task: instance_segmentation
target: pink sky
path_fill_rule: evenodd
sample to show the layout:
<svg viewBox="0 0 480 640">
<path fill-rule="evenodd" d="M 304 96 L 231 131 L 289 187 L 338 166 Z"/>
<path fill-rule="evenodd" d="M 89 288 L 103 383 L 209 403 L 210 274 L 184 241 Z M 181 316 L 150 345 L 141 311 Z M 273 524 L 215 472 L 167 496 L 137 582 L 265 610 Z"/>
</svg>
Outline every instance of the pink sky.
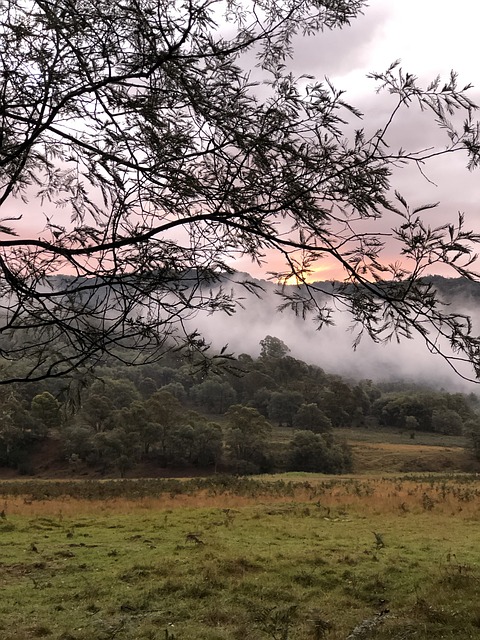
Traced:
<svg viewBox="0 0 480 640">
<path fill-rule="evenodd" d="M 324 33 L 312 38 L 297 39 L 296 53 L 291 65 L 294 74 L 310 73 L 319 78 L 328 76 L 336 87 L 347 90 L 346 98 L 365 112 L 365 127 L 373 132 L 385 119 L 390 107 L 387 96 L 375 94 L 375 82 L 366 78 L 368 72 L 385 70 L 394 59 L 401 58 L 403 67 L 426 82 L 439 74 L 446 76 L 452 68 L 458 71 L 464 83 L 472 82 L 475 86 L 471 96 L 480 98 L 480 71 L 473 45 L 477 42 L 480 19 L 480 4 L 469 0 L 457 0 L 454 7 L 449 3 L 438 0 L 371 0 L 363 15 L 353 22 L 351 27 Z M 434 162 L 428 172 L 431 183 L 422 178 L 414 168 L 396 174 L 394 185 L 414 206 L 427 202 L 441 201 L 441 206 L 429 216 L 433 225 L 454 220 L 459 210 L 467 213 L 467 226 L 480 227 L 480 182 L 478 174 L 470 174 L 464 169 L 462 158 L 449 158 Z M 54 211 L 32 199 L 28 205 L 12 200 L 6 210 L 6 215 L 23 215 L 23 219 L 15 225 L 23 237 L 38 237 L 45 225 L 45 214 L 65 225 L 65 213 L 61 210 Z M 438 142 L 438 134 L 426 125 L 425 116 L 412 112 L 402 119 L 393 132 L 393 142 L 399 146 L 414 148 L 431 141 Z M 269 255 L 269 264 L 262 270 L 245 259 L 235 262 L 236 268 L 261 278 L 270 270 L 282 270 L 282 264 Z M 318 265 L 314 279 L 343 278 L 343 270 L 328 259 Z M 397 222 L 387 218 L 375 227 L 380 231 L 386 232 Z M 396 247 L 387 245 L 386 260 L 397 260 Z"/>
</svg>

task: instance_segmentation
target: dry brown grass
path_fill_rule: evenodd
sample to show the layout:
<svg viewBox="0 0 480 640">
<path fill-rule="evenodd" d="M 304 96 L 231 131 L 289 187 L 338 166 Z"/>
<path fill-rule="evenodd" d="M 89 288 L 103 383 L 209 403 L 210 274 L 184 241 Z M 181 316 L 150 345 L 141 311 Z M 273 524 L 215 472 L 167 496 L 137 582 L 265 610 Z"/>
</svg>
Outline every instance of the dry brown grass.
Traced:
<svg viewBox="0 0 480 640">
<path fill-rule="evenodd" d="M 343 640 L 365 620 L 374 619 L 386 607 L 392 614 L 369 638 L 379 640 L 450 638 L 465 640 L 478 637 L 478 622 L 480 478 L 474 476 L 336 477 L 288 473 L 281 478 L 218 480 L 214 482 L 144 483 L 143 488 L 157 493 L 139 495 L 140 481 L 96 483 L 11 482 L 2 484 L 0 530 L 3 544 L 0 614 L 0 639 L 23 640 L 41 636 L 55 640 L 85 640 L 115 638 L 119 640 L 161 640 L 167 637 L 189 640 L 287 639 L 304 640 L 319 637 L 317 631 L 328 627 L 328 640 Z"/>
<path fill-rule="evenodd" d="M 200 492 L 196 495 L 179 495 L 172 497 L 167 495 L 163 495 L 156 498 L 140 498 L 136 499 L 122 498 L 113 498 L 98 500 L 88 500 L 68 497 L 42 501 L 37 501 L 25 503 L 23 497 L 7 497 L 4 501 L 4 510 L 12 515 L 33 516 L 59 516 L 71 517 L 79 514 L 90 515 L 134 514 L 149 511 L 159 511 L 186 508 L 237 508 L 257 503 L 258 499 L 251 497 L 228 495 L 211 496 L 206 492 Z M 276 503 L 284 503 L 288 499 L 281 497 L 267 497 L 261 502 Z"/>
<path fill-rule="evenodd" d="M 472 468 L 473 463 L 471 455 L 463 448 L 458 446 L 446 447 L 413 444 L 369 442 L 351 440 L 349 443 L 352 448 L 355 473 L 420 472 L 458 471 Z"/>
<path fill-rule="evenodd" d="M 461 476 L 444 479 L 435 476 L 415 478 L 337 477 L 304 476 L 294 479 L 292 488 L 284 495 L 240 495 L 228 492 L 216 495 L 206 490 L 199 490 L 193 494 L 162 494 L 155 497 L 143 497 L 139 498 L 119 497 L 104 499 L 84 499 L 67 496 L 43 500 L 32 500 L 27 496 L 4 496 L 3 509 L 7 515 L 72 517 L 79 514 L 92 515 L 133 514 L 187 508 L 214 508 L 225 509 L 240 508 L 258 504 L 309 503 L 323 510 L 328 518 L 330 511 L 341 509 L 367 514 L 400 514 L 433 511 L 440 515 L 457 515 L 463 518 L 480 518 L 480 478 Z"/>
</svg>

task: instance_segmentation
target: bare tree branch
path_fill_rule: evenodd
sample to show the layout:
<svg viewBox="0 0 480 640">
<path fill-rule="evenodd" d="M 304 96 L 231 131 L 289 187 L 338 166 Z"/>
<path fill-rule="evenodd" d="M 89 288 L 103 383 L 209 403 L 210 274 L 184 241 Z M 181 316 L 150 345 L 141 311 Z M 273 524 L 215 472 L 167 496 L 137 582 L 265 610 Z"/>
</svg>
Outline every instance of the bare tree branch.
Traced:
<svg viewBox="0 0 480 640">
<path fill-rule="evenodd" d="M 71 375 L 80 367 L 94 366 L 106 353 L 133 364 L 157 358 L 167 349 L 184 347 L 207 356 L 208 347 L 189 322 L 198 311 L 234 313 L 238 300 L 226 285 L 235 278 L 234 260 L 246 256 L 261 264 L 266 251 L 275 251 L 285 260 L 285 269 L 273 275 L 280 282 L 298 281 L 298 291 L 280 288 L 283 304 L 304 316 L 312 313 L 319 324 L 332 322 L 332 302 L 349 311 L 360 329 L 379 341 L 421 333 L 430 351 L 440 351 L 455 369 L 458 361 L 471 362 L 475 377 L 480 373 L 479 344 L 468 318 L 448 311 L 423 277 L 435 265 L 444 264 L 463 277 L 478 279 L 473 269 L 479 236 L 464 229 L 464 222 L 430 228 L 420 215 L 434 204 L 411 209 L 400 194 L 394 198 L 393 170 L 411 164 L 423 171 L 430 158 L 464 152 L 469 170 L 477 167 L 480 155 L 480 130 L 467 87 L 458 88 L 455 73 L 442 86 L 438 78 L 424 89 L 395 62 L 385 73 L 371 74 L 382 89 L 396 96 L 396 106 L 371 136 L 359 128 L 349 141 L 344 134 L 349 122 L 363 117 L 330 82 L 292 76 L 285 61 L 292 52 L 292 37 L 348 24 L 365 6 L 362 0 L 272 0 L 230 1 L 138 0 L 133 1 L 11 0 L 2 3 L 0 34 L 0 205 L 6 213 L 0 221 L 0 382 Z M 388 136 L 401 111 L 414 106 L 429 112 L 447 136 L 446 146 L 390 151 Z M 326 291 L 309 283 L 310 270 L 327 254 L 344 269 L 346 281 Z M 404 257 L 402 264 L 388 264 L 383 257 L 385 237 L 396 239 Z M 18 233 L 15 224 L 26 204 L 37 227 L 29 239 Z M 393 215 L 391 231 L 365 231 L 360 224 Z M 251 82 L 247 58 L 254 56 L 264 80 Z M 439 349 L 438 337 L 450 342 L 454 356 Z M 28 370 L 18 374 L 18 362 L 30 362 Z M 47 221 L 40 232 L 39 216 Z"/>
</svg>

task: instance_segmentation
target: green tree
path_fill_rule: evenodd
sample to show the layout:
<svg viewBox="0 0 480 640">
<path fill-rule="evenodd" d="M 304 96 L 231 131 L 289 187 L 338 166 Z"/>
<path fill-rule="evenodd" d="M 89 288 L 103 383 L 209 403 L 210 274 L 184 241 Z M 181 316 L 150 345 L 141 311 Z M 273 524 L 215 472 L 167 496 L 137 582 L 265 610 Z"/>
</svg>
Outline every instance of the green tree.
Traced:
<svg viewBox="0 0 480 640">
<path fill-rule="evenodd" d="M 90 387 L 87 392 L 87 400 L 91 394 L 96 398 L 101 397 L 105 398 L 114 409 L 121 409 L 129 406 L 135 401 L 141 400 L 141 397 L 133 382 L 125 378 L 121 379 L 104 378 L 100 380 L 96 380 Z"/>
<path fill-rule="evenodd" d="M 344 445 L 338 445 L 330 438 L 308 431 L 299 431 L 295 435 L 290 444 L 289 451 L 289 466 L 291 470 L 298 471 L 318 472 L 325 473 L 341 473 L 350 470 L 351 466 L 351 455 L 349 449 Z"/>
<path fill-rule="evenodd" d="M 116 460 L 115 463 L 120 473 L 122 478 L 125 478 L 126 472 L 134 466 L 134 463 L 131 457 L 125 454 L 121 454 Z"/>
<path fill-rule="evenodd" d="M 170 366 L 164 366 L 158 367 L 155 371 L 155 379 L 159 387 L 162 387 L 167 385 L 178 381 L 179 373 L 178 369 Z"/>
<path fill-rule="evenodd" d="M 177 399 L 171 394 L 166 391 L 159 390 L 146 401 L 145 405 L 148 421 L 146 428 L 148 432 L 148 436 L 150 443 L 154 442 L 160 453 L 160 463 L 165 467 L 172 459 L 173 455 L 173 443 L 175 434 L 179 427 L 184 426 L 187 420 L 186 413 Z"/>
<path fill-rule="evenodd" d="M 267 418 L 269 415 L 269 407 L 273 392 L 271 390 L 264 388 L 259 388 L 254 394 L 249 401 L 248 404 L 256 409 L 263 415 Z"/>
<path fill-rule="evenodd" d="M 71 458 L 78 459 L 85 461 L 92 461 L 96 459 L 95 450 L 95 431 L 87 425 L 83 424 L 68 425 L 62 433 L 63 445 L 66 458 L 71 459 Z"/>
<path fill-rule="evenodd" d="M 302 404 L 295 415 L 293 421 L 293 426 L 299 429 L 312 431 L 316 433 L 321 433 L 331 430 L 332 426 L 331 420 L 320 410 L 316 404 L 313 403 L 309 404 Z"/>
<path fill-rule="evenodd" d="M 271 376 L 261 371 L 254 369 L 241 376 L 237 376 L 236 380 L 232 381 L 232 385 L 235 385 L 239 398 L 241 398 L 244 403 L 249 403 L 256 394 L 261 391 L 267 393 L 276 388 L 277 384 Z"/>
<path fill-rule="evenodd" d="M 261 358 L 269 358 L 280 359 L 286 356 L 290 351 L 289 347 L 281 340 L 279 338 L 267 335 L 264 339 L 260 341 L 261 350 L 260 355 Z"/>
<path fill-rule="evenodd" d="M 290 390 L 297 390 L 297 386 L 303 382 L 309 375 L 310 371 L 309 366 L 305 363 L 288 355 L 286 355 L 281 358 L 265 358 L 261 363 L 278 385 Z"/>
<path fill-rule="evenodd" d="M 140 445 L 142 455 L 148 456 L 152 447 L 157 441 L 160 429 L 156 423 L 151 421 L 145 402 L 135 401 L 129 407 L 125 407 L 120 410 L 115 411 L 111 417 L 111 422 L 122 428 L 127 432 L 131 433 L 133 437 L 137 439 Z"/>
<path fill-rule="evenodd" d="M 206 421 L 199 416 L 190 415 L 184 423 L 174 429 L 170 435 L 169 454 L 169 462 L 177 466 L 192 465 L 199 467 L 212 467 L 216 468 L 222 457 L 223 447 L 223 436 L 221 426 Z"/>
<path fill-rule="evenodd" d="M 118 417 L 117 411 L 129 407 L 132 403 L 140 401 L 141 397 L 135 386 L 131 381 L 124 379 L 115 380 L 110 378 L 95 381 L 88 389 L 82 401 L 82 405 L 79 414 L 80 419 L 93 428 L 96 432 L 100 432 L 114 428 Z"/>
<path fill-rule="evenodd" d="M 222 459 L 223 451 L 223 435 L 221 427 L 217 424 L 212 422 L 202 423 L 204 422 L 198 422 L 193 424 L 194 436 L 192 456 L 191 460 L 193 464 L 202 467 L 214 466 L 216 468 Z"/>
<path fill-rule="evenodd" d="M 268 417 L 280 425 L 293 426 L 293 419 L 303 401 L 301 394 L 297 392 L 283 390 L 285 391 L 272 392 L 268 406 Z"/>
<path fill-rule="evenodd" d="M 180 403 L 184 404 L 187 398 L 187 393 L 183 384 L 179 382 L 172 382 L 168 384 L 161 387 L 161 390 L 169 393 L 173 395 Z"/>
<path fill-rule="evenodd" d="M 32 399 L 31 408 L 32 415 L 43 424 L 45 425 L 46 429 L 52 429 L 60 426 L 61 420 L 60 403 L 48 392 L 44 392 L 37 395 Z"/>
<path fill-rule="evenodd" d="M 443 399 L 442 406 L 447 409 L 455 411 L 461 418 L 464 421 L 471 419 L 475 417 L 475 412 L 474 407 L 477 407 L 478 401 L 478 397 L 471 394 L 470 396 L 460 393 L 456 393 L 452 394 L 443 392 L 441 395 Z"/>
<path fill-rule="evenodd" d="M 269 464 L 269 453 L 268 436 L 271 431 L 271 426 L 265 418 L 254 408 L 241 405 L 232 405 L 226 413 L 228 428 L 226 442 L 231 462 L 234 470 L 240 473 L 254 473 L 268 470 Z"/>
<path fill-rule="evenodd" d="M 334 427 L 347 427 L 358 426 L 364 423 L 366 413 L 370 405 L 367 395 L 358 387 L 352 387 L 346 382 L 337 376 L 330 376 L 327 383 L 318 394 L 317 406 L 326 414 L 331 421 Z"/>
<path fill-rule="evenodd" d="M 44 424 L 34 418 L 12 389 L 7 392 L 5 388 L 1 394 L 0 423 L 0 464 L 11 466 L 18 466 L 27 456 L 35 442 L 44 438 L 46 432 L 46 428 Z"/>
<path fill-rule="evenodd" d="M 207 411 L 216 414 L 223 414 L 236 400 L 236 392 L 228 382 L 214 379 L 208 379 L 198 385 L 191 388 L 191 396 L 195 403 L 199 405 Z"/>
<path fill-rule="evenodd" d="M 476 417 L 469 420 L 465 425 L 465 432 L 469 439 L 471 446 L 472 452 L 476 460 L 480 462 L 480 416 L 476 416 Z"/>
<path fill-rule="evenodd" d="M 426 431 L 432 431 L 432 415 L 433 411 L 430 394 L 408 393 L 398 393 L 392 392 L 385 395 L 375 401 L 372 410 L 378 418 L 379 422 L 382 426 L 404 428 L 406 424 L 406 419 L 408 415 L 416 418 L 419 430 Z"/>
<path fill-rule="evenodd" d="M 143 398 L 147 398 L 157 391 L 158 387 L 157 383 L 150 377 L 142 377 L 137 383 L 137 388 L 141 394 Z"/>
<path fill-rule="evenodd" d="M 456 435 L 462 434 L 464 423 L 460 415 L 455 411 L 451 409 L 441 409 L 434 409 L 432 415 L 432 429 L 436 432 L 445 434 Z"/>
<path fill-rule="evenodd" d="M 195 439 L 194 428 L 191 424 L 183 423 L 171 430 L 168 440 L 168 463 L 178 466 L 183 466 L 190 463 L 191 465 L 194 455 L 194 451 L 195 447 L 194 440 Z"/>
<path fill-rule="evenodd" d="M 92 427 L 95 432 L 101 432 L 112 427 L 112 418 L 115 408 L 111 400 L 103 395 L 89 394 L 87 399 L 84 402 L 79 416 L 85 423 Z"/>
<path fill-rule="evenodd" d="M 410 437 L 413 439 L 418 428 L 418 421 L 416 417 L 414 416 L 409 415 L 405 417 L 405 427 L 410 433 Z"/>
<path fill-rule="evenodd" d="M 117 468 L 123 477 L 125 473 L 139 457 L 138 455 L 139 449 L 137 440 L 131 432 L 121 427 L 116 427 L 108 431 L 99 432 L 94 435 L 93 440 L 93 450 L 88 459 L 89 463 L 100 464 L 103 473 L 112 468 Z"/>
</svg>

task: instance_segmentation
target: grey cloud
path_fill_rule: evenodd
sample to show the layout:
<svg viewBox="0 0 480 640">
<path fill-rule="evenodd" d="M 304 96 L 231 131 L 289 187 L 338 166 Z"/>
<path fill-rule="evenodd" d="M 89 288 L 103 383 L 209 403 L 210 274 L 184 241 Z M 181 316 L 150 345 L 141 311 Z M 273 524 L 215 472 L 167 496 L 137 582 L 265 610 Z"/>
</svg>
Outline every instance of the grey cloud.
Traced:
<svg viewBox="0 0 480 640">
<path fill-rule="evenodd" d="M 281 299 L 273 293 L 274 286 L 267 284 L 266 291 L 261 300 L 238 292 L 238 297 L 245 296 L 244 309 L 240 309 L 232 316 L 216 314 L 208 316 L 196 316 L 195 325 L 215 348 L 219 349 L 226 344 L 237 354 L 247 353 L 255 357 L 259 355 L 259 341 L 267 335 L 275 335 L 288 345 L 294 357 L 319 366 L 329 373 L 335 373 L 351 378 L 385 381 L 404 379 L 430 384 L 439 388 L 469 392 L 477 390 L 478 385 L 461 380 L 440 356 L 429 352 L 422 338 L 404 339 L 399 343 L 393 340 L 385 345 L 377 344 L 368 336 L 363 337 L 357 349 L 353 351 L 352 344 L 356 333 L 352 329 L 350 316 L 345 312 L 336 312 L 335 317 L 335 326 L 317 330 L 311 319 L 303 320 L 290 311 L 275 312 Z M 462 369 L 463 375 L 471 375 L 471 368 L 467 366 Z M 449 352 L 446 344 L 445 351 Z"/>
<path fill-rule="evenodd" d="M 363 68 L 368 60 L 369 48 L 376 37 L 389 13 L 386 5 L 377 5 L 365 8 L 364 13 L 359 15 L 350 25 L 341 29 L 325 30 L 314 37 L 307 37 L 297 36 L 293 42 L 295 53 L 293 60 L 289 65 L 294 73 L 305 73 L 312 74 L 319 78 L 325 76 L 341 76 L 354 70 Z"/>
</svg>

